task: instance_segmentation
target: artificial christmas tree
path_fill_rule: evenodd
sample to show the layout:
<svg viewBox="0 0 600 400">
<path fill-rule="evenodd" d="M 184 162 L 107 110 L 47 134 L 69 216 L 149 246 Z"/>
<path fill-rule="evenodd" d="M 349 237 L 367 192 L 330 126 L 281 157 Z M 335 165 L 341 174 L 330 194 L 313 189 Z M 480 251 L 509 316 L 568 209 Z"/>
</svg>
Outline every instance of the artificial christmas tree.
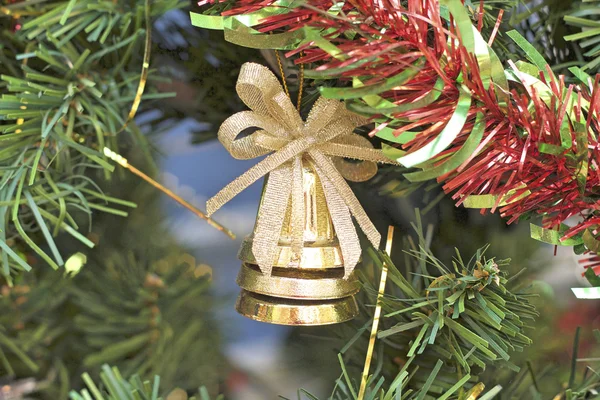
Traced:
<svg viewBox="0 0 600 400">
<path fill-rule="evenodd" d="M 598 93 L 596 8 L 593 4 L 529 2 L 406 1 L 209 1 L 198 6 L 175 0 L 114 2 L 25 0 L 2 5 L 0 129 L 0 258 L 2 265 L 0 352 L 1 398 L 82 399 L 179 399 L 237 395 L 219 344 L 235 329 L 223 329 L 211 311 L 221 299 L 210 291 L 211 275 L 234 281 L 217 265 L 206 267 L 165 228 L 164 205 L 157 201 L 157 191 L 116 165 L 120 153 L 150 181 L 159 179 L 162 134 L 189 117 L 211 124 L 185 146 L 215 137 L 224 120 L 238 111 L 252 119 L 224 143 L 235 157 L 240 139 L 252 157 L 272 153 L 241 177 L 236 188 L 208 203 L 210 214 L 251 182 L 271 171 L 255 233 L 242 249 L 245 264 L 240 282 L 245 291 L 280 299 L 296 295 L 297 285 L 286 288 L 276 281 L 285 273 L 301 279 L 304 250 L 316 244 L 306 232 L 311 213 L 310 190 L 303 192 L 301 183 L 312 181 L 323 213 L 334 215 L 325 237 L 340 246 L 331 268 L 342 272 L 332 281 L 353 287 L 340 293 L 342 300 L 356 296 L 355 320 L 327 327 L 293 329 L 281 369 L 306 355 L 340 364 L 341 376 L 327 381 L 333 399 L 388 399 L 593 398 L 600 386 L 594 367 L 597 346 L 592 334 L 597 307 L 590 305 L 585 318 L 577 318 L 535 280 L 546 278 L 545 264 L 522 273 L 528 260 L 552 255 L 525 236 L 582 254 L 592 284 L 598 267 Z M 242 100 L 256 113 L 250 115 L 238 99 L 234 84 L 247 61 L 268 64 L 277 77 L 262 66 L 263 78 L 241 82 L 251 93 Z M 379 235 L 389 224 L 398 225 L 394 250 L 388 255 L 378 250 Z M 348 184 L 339 175 L 352 178 L 369 162 L 383 163 L 369 182 Z M 268 81 L 266 101 L 276 113 L 265 112 L 254 90 Z M 508 228 L 492 215 L 478 216 L 462 207 L 496 211 L 513 226 Z M 222 160 L 198 179 L 217 174 L 228 161 Z M 303 369 L 330 378 L 314 361 Z M 298 397 L 312 399 L 325 396 L 300 389 Z M 257 316 L 257 308 L 245 305 L 245 313 Z M 373 309 L 382 311 L 373 330 Z M 316 336 L 330 339 L 324 346 L 315 343 Z M 350 275 L 355 277 L 364 290 L 357 292 Z M 550 359 L 559 365 L 551 369 L 542 367 Z M 445 193 L 461 208 L 453 209 Z"/>
</svg>

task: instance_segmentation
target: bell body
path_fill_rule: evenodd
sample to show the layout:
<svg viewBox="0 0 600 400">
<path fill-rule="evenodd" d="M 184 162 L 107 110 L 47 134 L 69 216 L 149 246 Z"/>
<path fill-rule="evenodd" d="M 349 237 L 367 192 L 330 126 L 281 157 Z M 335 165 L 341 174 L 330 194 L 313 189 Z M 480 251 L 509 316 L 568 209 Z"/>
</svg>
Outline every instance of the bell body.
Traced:
<svg viewBox="0 0 600 400">
<path fill-rule="evenodd" d="M 239 255 L 243 265 L 236 281 L 242 290 L 235 307 L 239 313 L 252 319 L 269 323 L 287 325 L 323 325 L 343 322 L 354 318 L 359 312 L 354 296 L 359 290 L 358 282 L 352 274 L 349 279 L 344 279 L 344 266 L 340 247 L 332 222 L 321 183 L 312 165 L 308 161 L 302 160 L 302 182 L 304 198 L 303 245 L 298 258 L 292 252 L 292 223 L 291 200 L 286 210 L 277 248 L 272 274 L 268 276 L 261 272 L 252 253 L 253 234 L 244 240 Z M 263 206 L 262 201 L 258 211 L 259 215 Z"/>
</svg>

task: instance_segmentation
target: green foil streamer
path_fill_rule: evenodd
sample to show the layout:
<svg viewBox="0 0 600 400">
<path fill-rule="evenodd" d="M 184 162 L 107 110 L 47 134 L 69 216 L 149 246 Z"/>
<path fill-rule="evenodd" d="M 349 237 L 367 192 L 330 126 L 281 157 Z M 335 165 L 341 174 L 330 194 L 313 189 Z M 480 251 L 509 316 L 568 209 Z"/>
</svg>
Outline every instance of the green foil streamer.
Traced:
<svg viewBox="0 0 600 400">
<path fill-rule="evenodd" d="M 527 74 L 533 77 L 534 77 L 538 78 L 540 70 L 534 65 L 530 63 L 520 60 L 515 63 L 515 66 L 516 64 L 518 70 Z"/>
<path fill-rule="evenodd" d="M 469 53 L 475 54 L 479 65 L 479 72 L 485 89 L 489 88 L 491 80 L 491 62 L 487 44 L 482 38 L 480 33 L 472 23 L 470 18 L 462 2 L 458 0 L 443 0 L 439 3 L 447 7 L 453 17 L 460 36 L 461 44 L 466 48 Z"/>
<path fill-rule="evenodd" d="M 491 63 L 492 81 L 495 86 L 495 91 L 497 99 L 499 106 L 503 109 L 507 109 L 509 101 L 509 86 L 507 78 L 505 72 L 504 68 L 499 58 L 495 52 L 489 47 L 489 52 Z"/>
<path fill-rule="evenodd" d="M 593 83 L 593 80 L 591 76 L 578 67 L 570 67 L 569 70 L 572 74 L 584 84 L 591 88 Z"/>
<path fill-rule="evenodd" d="M 225 39 L 234 44 L 246 47 L 260 49 L 278 49 L 285 50 L 294 49 L 304 39 L 307 30 L 303 29 L 292 32 L 287 32 L 279 34 L 264 34 L 250 27 L 257 25 L 267 17 L 284 13 L 289 9 L 300 5 L 300 1 L 279 0 L 271 7 L 267 7 L 254 13 L 243 15 L 222 17 L 222 16 L 205 15 L 191 12 L 190 14 L 192 25 L 206 29 L 219 30 L 223 30 Z"/>
<path fill-rule="evenodd" d="M 546 74 L 550 71 L 549 66 L 547 62 L 543 56 L 539 53 L 532 44 L 524 38 L 517 30 L 512 30 L 506 33 L 524 52 L 527 58 L 541 71 Z"/>
<path fill-rule="evenodd" d="M 193 26 L 199 27 L 204 29 L 219 30 L 224 30 L 224 17 L 218 16 L 206 15 L 190 12 L 191 22 Z"/>
<path fill-rule="evenodd" d="M 596 275 L 596 274 L 593 269 L 594 268 L 589 268 L 585 271 L 584 276 L 593 287 L 600 287 L 600 277 Z"/>
<path fill-rule="evenodd" d="M 190 14 L 192 25 L 200 28 L 218 30 L 222 30 L 231 24 L 231 20 L 236 20 L 246 26 L 251 27 L 259 24 L 267 17 L 286 13 L 288 9 L 300 6 L 304 2 L 301 0 L 280 0 L 275 2 L 271 6 L 263 8 L 253 13 L 233 16 L 221 16 L 207 15 L 191 12 Z"/>
<path fill-rule="evenodd" d="M 520 84 L 522 82 L 526 85 L 534 88 L 536 93 L 539 97 L 546 105 L 550 106 L 552 97 L 554 97 L 552 92 L 549 87 L 540 80 L 534 76 L 524 71 L 520 70 L 518 65 L 516 70 L 507 70 L 506 73 L 508 80 L 516 82 Z M 527 63 L 521 64 L 521 65 L 526 67 L 526 71 L 527 70 L 531 69 L 527 66 L 534 66 Z M 533 103 L 530 103 L 529 108 L 533 111 Z M 534 70 L 537 71 L 536 75 L 539 75 L 539 70 Z"/>
<path fill-rule="evenodd" d="M 407 153 L 404 151 L 391 146 L 384 143 L 383 145 L 382 143 L 382 151 L 384 155 L 393 160 L 398 158 Z"/>
<path fill-rule="evenodd" d="M 558 155 L 564 152 L 565 150 L 563 147 L 550 144 L 546 143 L 540 143 L 538 146 L 538 150 L 542 153 L 554 155 Z"/>
<path fill-rule="evenodd" d="M 585 125 L 577 122 L 573 123 L 576 139 L 577 150 L 578 170 L 576 178 L 579 190 L 581 194 L 585 193 L 589 165 L 588 156 L 588 143 L 587 130 Z"/>
<path fill-rule="evenodd" d="M 396 105 L 390 101 L 378 102 L 371 106 L 369 101 L 368 105 L 353 102 L 348 104 L 348 109 L 359 114 L 367 116 L 375 114 L 382 114 L 393 120 L 393 114 L 404 112 L 428 106 L 439 98 L 444 87 L 444 81 L 440 78 L 439 78 L 430 92 L 419 100 L 409 104 Z M 397 141 L 391 139 L 392 143 Z M 382 137 L 378 133 L 377 137 Z"/>
<path fill-rule="evenodd" d="M 530 232 L 532 238 L 542 242 L 554 245 L 561 246 L 574 246 L 583 243 L 582 233 L 565 240 L 561 240 L 564 234 L 569 228 L 567 225 L 561 224 L 559 230 L 547 229 L 541 227 L 534 224 L 530 224 Z"/>
<path fill-rule="evenodd" d="M 225 21 L 224 36 L 225 40 L 231 43 L 245 47 L 259 49 L 271 49 L 288 50 L 296 48 L 297 44 L 305 37 L 305 29 L 277 34 L 263 34 L 247 26 L 235 19 L 228 19 Z M 231 27 L 227 26 L 230 21 Z"/>
<path fill-rule="evenodd" d="M 486 123 L 484 115 L 478 112 L 473 129 L 463 146 L 445 162 L 432 168 L 422 171 L 412 173 L 408 173 L 404 175 L 410 182 L 419 182 L 433 179 L 452 171 L 457 168 L 473 154 L 482 140 Z"/>
<path fill-rule="evenodd" d="M 498 56 L 482 37 L 480 31 L 473 25 L 464 5 L 458 0 L 445 0 L 440 3 L 445 5 L 453 16 L 461 38 L 461 44 L 471 53 L 475 54 L 478 62 L 480 75 L 485 89 L 489 89 L 493 83 L 496 87 L 495 91 L 500 105 L 504 107 L 508 104 L 509 98 L 507 93 L 509 89 L 503 66 Z"/>
<path fill-rule="evenodd" d="M 469 208 L 488 209 L 493 208 L 497 204 L 501 206 L 508 204 L 506 201 L 500 201 L 498 204 L 498 195 L 486 194 L 484 195 L 470 195 L 464 200 L 462 204 L 465 208 Z M 505 196 L 504 199 L 506 199 L 510 196 Z"/>
<path fill-rule="evenodd" d="M 498 206 L 503 206 L 522 199 L 530 195 L 531 193 L 528 189 L 515 198 L 509 201 L 516 191 L 524 188 L 523 187 L 511 190 L 498 202 L 499 196 L 490 194 L 482 195 L 472 195 L 467 197 L 462 204 L 467 208 L 478 208 L 485 209 L 492 208 Z"/>
<path fill-rule="evenodd" d="M 571 289 L 576 297 L 579 299 L 600 299 L 600 288 L 598 287 L 592 287 L 588 288 L 573 288 Z"/>
<path fill-rule="evenodd" d="M 563 121 L 560 129 L 561 145 L 564 149 L 571 149 L 572 145 L 572 139 L 570 127 L 569 122 L 567 118 L 566 117 Z"/>
<path fill-rule="evenodd" d="M 413 140 L 420 132 L 406 131 L 397 136 L 394 135 L 395 128 L 386 127 L 377 132 L 376 136 L 382 139 L 395 143 L 404 144 L 409 142 Z"/>
<path fill-rule="evenodd" d="M 378 95 L 372 94 L 361 97 L 362 99 L 367 105 L 376 109 L 385 107 L 389 108 L 394 106 L 394 103 L 387 100 Z M 353 77 L 353 88 L 359 88 L 364 87 L 364 83 L 357 77 Z M 350 101 L 346 101 L 347 107 L 351 104 L 356 104 L 361 100 L 355 101 Z"/>
<path fill-rule="evenodd" d="M 334 99 L 344 99 L 342 100 L 362 98 L 369 95 L 377 95 L 377 94 L 391 89 L 396 86 L 404 84 L 415 76 L 419 71 L 424 62 L 424 59 L 420 59 L 410 67 L 398 74 L 380 83 L 366 86 L 360 86 L 349 88 L 321 87 L 320 90 L 323 97 Z"/>
<path fill-rule="evenodd" d="M 468 112 L 471 106 L 472 101 L 471 94 L 461 89 L 460 93 L 454 113 L 438 137 L 420 149 L 403 157 L 397 159 L 398 162 L 407 167 L 412 167 L 431 159 L 447 148 L 456 138 L 462 130 L 466 121 Z"/>
<path fill-rule="evenodd" d="M 583 234 L 582 237 L 583 242 L 587 249 L 597 254 L 600 254 L 600 241 L 597 240 L 593 234 L 589 229 L 586 229 Z"/>
<path fill-rule="evenodd" d="M 337 79 L 336 76 L 370 62 L 377 58 L 375 57 L 368 57 L 364 59 L 359 60 L 352 64 L 345 66 L 346 67 L 332 68 L 323 71 L 315 70 L 305 70 L 305 78 L 316 79 Z M 330 43 L 332 47 L 329 47 L 330 51 L 337 55 L 342 53 L 334 50 L 334 48 L 339 50 L 337 47 Z"/>
<path fill-rule="evenodd" d="M 305 37 L 306 38 L 301 44 L 311 43 L 326 52 L 333 57 L 339 60 L 345 60 L 344 52 L 337 47 L 328 40 L 323 37 L 323 35 L 327 35 L 328 31 L 320 31 L 314 28 L 304 28 L 306 32 Z"/>
</svg>

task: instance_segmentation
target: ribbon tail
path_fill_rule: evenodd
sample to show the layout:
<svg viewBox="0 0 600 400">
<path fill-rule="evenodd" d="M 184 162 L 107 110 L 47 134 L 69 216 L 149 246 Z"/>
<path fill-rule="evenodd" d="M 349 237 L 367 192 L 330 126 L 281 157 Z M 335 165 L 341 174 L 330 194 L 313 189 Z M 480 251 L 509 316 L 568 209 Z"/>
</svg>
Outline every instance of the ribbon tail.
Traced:
<svg viewBox="0 0 600 400">
<path fill-rule="evenodd" d="M 268 173 L 273 171 L 292 158 L 306 150 L 312 143 L 305 139 L 298 139 L 286 145 L 279 151 L 268 156 L 248 170 L 226 186 L 214 196 L 207 201 L 207 215 L 210 216 L 239 193 Z"/>
<path fill-rule="evenodd" d="M 308 152 L 315 162 L 320 176 L 328 177 L 331 183 L 335 188 L 338 193 L 344 200 L 352 215 L 356 220 L 360 227 L 374 247 L 379 248 L 381 239 L 381 235 L 377 230 L 360 204 L 358 200 L 345 180 L 336 168 L 330 158 L 318 151 L 312 149 Z"/>
<path fill-rule="evenodd" d="M 292 176 L 292 167 L 286 164 L 276 170 L 271 172 L 268 179 L 257 219 L 255 231 L 253 239 L 252 251 L 259 267 L 263 273 L 268 276 L 271 274 L 275 258 L 280 235 L 284 220 L 282 217 L 288 205 L 289 198 L 292 187 L 291 174 Z"/>
<path fill-rule="evenodd" d="M 320 177 L 323 187 L 328 208 L 329 208 L 335 231 L 339 239 L 340 246 L 344 263 L 344 279 L 348 279 L 350 275 L 359 261 L 362 250 L 360 244 L 356 229 L 353 223 L 351 214 L 343 199 L 328 178 L 321 175 Z"/>
<path fill-rule="evenodd" d="M 291 244 L 292 256 L 289 267 L 297 268 L 300 264 L 304 239 L 305 212 L 303 188 L 302 161 L 301 157 L 299 155 L 293 159 L 291 186 Z"/>
<path fill-rule="evenodd" d="M 256 139 L 257 135 L 263 132 L 268 132 L 268 135 L 281 135 L 281 129 L 277 123 L 269 117 L 250 111 L 242 111 L 231 116 L 225 120 L 219 129 L 218 134 L 218 139 L 232 156 L 237 159 L 249 159 L 261 156 L 270 153 L 271 149 L 263 148 Z M 260 128 L 260 130 L 251 135 L 239 137 L 247 128 Z"/>
</svg>

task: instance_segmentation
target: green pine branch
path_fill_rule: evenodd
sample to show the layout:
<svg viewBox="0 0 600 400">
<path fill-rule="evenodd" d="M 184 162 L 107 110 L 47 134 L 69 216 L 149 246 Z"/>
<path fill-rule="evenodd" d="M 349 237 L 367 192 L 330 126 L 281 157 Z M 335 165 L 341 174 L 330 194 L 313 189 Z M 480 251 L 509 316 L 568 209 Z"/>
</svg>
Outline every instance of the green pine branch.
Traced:
<svg viewBox="0 0 600 400">
<path fill-rule="evenodd" d="M 98 386 L 88 374 L 84 374 L 83 377 L 87 387 L 79 392 L 75 391 L 70 391 L 69 398 L 72 400 L 88 400 L 93 398 L 96 400 L 166 400 L 174 399 L 181 400 L 224 400 L 224 396 L 210 397 L 206 388 L 202 386 L 198 391 L 198 396 L 188 397 L 183 397 L 178 394 L 184 391 L 171 392 L 172 394 L 165 397 L 161 396 L 162 391 L 160 385 L 160 377 L 156 376 L 152 381 L 143 381 L 138 375 L 134 375 L 128 380 L 124 379 L 118 368 L 103 365 L 100 377 L 102 384 Z M 177 396 L 173 395 L 177 392 Z"/>
<path fill-rule="evenodd" d="M 484 385 L 480 383 L 467 390 L 462 390 L 473 377 L 468 374 L 458 380 L 444 392 L 439 394 L 432 394 L 429 390 L 439 385 L 439 381 L 445 379 L 438 374 L 445 363 L 438 359 L 424 383 L 411 387 L 411 380 L 416 376 L 414 372 L 410 373 L 408 366 L 401 368 L 390 384 L 386 384 L 384 377 L 369 377 L 368 386 L 364 400 L 418 400 L 434 398 L 441 400 L 463 400 L 473 398 L 486 400 L 507 398 L 514 399 L 543 399 L 548 398 L 541 385 L 544 379 L 555 379 L 553 375 L 542 376 L 534 371 L 534 367 L 530 364 L 506 387 L 498 385 L 486 390 Z M 70 400 L 77 400 L 93 398 L 97 400 L 176 400 L 208 400 L 212 398 L 204 386 L 197 391 L 197 396 L 189 397 L 185 390 L 177 389 L 168 392 L 160 386 L 160 377 L 155 375 L 153 381 L 143 381 L 137 374 L 126 380 L 117 368 L 104 365 L 100 374 L 100 384 L 96 384 L 89 374 L 86 373 L 82 376 L 87 387 L 79 391 L 70 391 Z M 572 400 L 581 400 L 594 397 L 600 387 L 600 377 L 590 365 L 583 374 L 579 374 L 572 368 L 571 380 L 559 394 L 552 394 L 552 398 L 564 398 Z M 358 389 L 355 381 L 351 379 L 345 363 L 340 355 L 341 376 L 335 383 L 334 390 L 328 400 L 357 400 Z M 320 400 L 308 391 L 300 389 L 297 395 L 297 400 Z M 577 361 L 575 352 L 572 364 L 575 365 Z M 216 400 L 225 400 L 225 396 L 218 396 Z M 576 350 L 578 344 L 577 335 L 574 344 Z M 594 331 L 595 336 L 600 336 L 600 331 Z M 412 370 L 418 370 L 418 366 L 414 366 Z M 586 361 L 598 362 L 600 359 Z"/>
<path fill-rule="evenodd" d="M 86 1 L 50 1 L 28 0 L 9 5 L 10 13 L 3 21 L 17 19 L 22 28 L 12 34 L 12 41 L 4 45 L 12 50 L 3 56 L 15 58 L 4 69 L 0 94 L 0 272 L 10 284 L 14 274 L 31 268 L 27 255 L 32 252 L 56 270 L 64 264 L 64 256 L 55 242 L 59 233 L 66 233 L 90 247 L 94 246 L 80 227 L 80 221 L 90 220 L 96 211 L 125 216 L 134 204 L 111 197 L 98 188 L 100 180 L 112 179 L 114 167 L 101 152 L 105 146 L 117 151 L 124 146 L 134 146 L 146 152 L 149 146 L 133 122 L 123 131 L 130 105 L 136 94 L 142 68 L 143 47 L 147 29 L 153 29 L 145 21 L 145 8 L 151 2 L 143 1 L 108 2 Z M 187 4 L 183 1 L 172 0 L 152 3 L 149 12 L 152 17 Z M 170 95 L 156 92 L 151 86 L 142 99 L 158 99 Z"/>
<path fill-rule="evenodd" d="M 81 266 L 77 275 L 65 277 L 49 271 L 36 278 L 32 274 L 12 287 L 3 286 L 0 306 L 4 311 L 0 319 L 0 377 L 35 378 L 46 377 L 45 386 L 38 388 L 45 398 L 65 398 L 64 387 L 78 387 L 77 376 L 84 370 L 96 373 L 104 363 L 117 364 L 126 375 L 139 374 L 145 376 L 159 375 L 166 384 L 179 386 L 189 390 L 201 382 L 214 385 L 223 369 L 216 359 L 220 339 L 207 312 L 212 306 L 208 293 L 210 279 L 205 266 L 196 264 L 191 256 L 174 249 L 173 253 L 152 262 L 130 252 L 127 258 L 115 253 L 103 251 L 104 264 L 93 258 Z"/>
<path fill-rule="evenodd" d="M 581 48 L 582 58 L 585 61 L 581 63 L 583 70 L 588 70 L 585 72 L 597 72 L 600 68 L 600 20 L 597 15 L 600 15 L 600 5 L 596 2 L 592 1 L 588 2 L 583 2 L 573 1 L 570 10 L 564 13 L 563 19 L 566 25 L 571 26 L 571 31 L 569 35 L 564 36 L 564 40 L 571 43 L 576 44 Z"/>
<path fill-rule="evenodd" d="M 415 228 L 416 237 L 408 240 L 409 248 L 399 269 L 384 252 L 369 251 L 370 258 L 380 270 L 385 262 L 389 270 L 388 283 L 382 303 L 382 317 L 375 354 L 372 364 L 375 373 L 369 377 L 365 400 L 392 399 L 468 399 L 472 393 L 480 393 L 478 399 L 506 398 L 516 399 L 551 398 L 586 399 L 600 387 L 600 375 L 595 373 L 596 367 L 591 365 L 583 375 L 576 367 L 578 362 L 597 363 L 600 359 L 577 360 L 578 335 L 573 345 L 574 351 L 571 367 L 558 365 L 551 370 L 532 363 L 511 362 L 515 352 L 521 352 L 532 343 L 525 331 L 539 315 L 530 301 L 534 295 L 523 289 L 528 287 L 516 274 L 510 279 L 507 274 L 509 260 L 499 260 L 485 257 L 487 246 L 476 252 L 467 260 L 458 251 L 448 267 L 431 252 L 431 241 L 417 213 Z M 340 351 L 339 359 L 342 372 L 329 398 L 337 400 L 356 400 L 371 321 L 358 321 L 354 335 Z M 562 393 L 550 393 L 562 371 L 570 369 L 570 379 L 564 383 Z M 361 280 L 373 298 L 376 294 L 373 277 L 362 276 Z M 298 399 L 319 400 L 315 396 L 301 389 Z M 507 382 L 499 372 L 503 369 L 508 372 Z M 483 374 L 487 368 L 491 373 L 489 377 Z M 596 338 L 600 346 L 600 334 L 596 333 Z M 370 316 L 373 308 L 366 308 Z"/>
<path fill-rule="evenodd" d="M 73 303 L 79 311 L 73 320 L 74 328 L 87 341 L 87 349 L 81 361 L 85 368 L 97 368 L 106 363 L 118 365 L 126 375 L 137 373 L 147 376 L 158 374 L 168 382 L 177 381 L 186 388 L 194 387 L 201 376 L 204 382 L 216 380 L 220 371 L 214 363 L 210 368 L 198 366 L 198 361 L 210 356 L 219 340 L 217 331 L 212 331 L 209 324 L 212 320 L 206 312 L 211 306 L 207 293 L 211 280 L 202 267 L 196 264 L 190 256 L 184 256 L 179 252 L 172 253 L 161 259 L 153 261 L 141 255 L 145 250 L 133 252 L 103 254 L 103 268 L 83 271 L 78 283 L 70 288 Z M 186 368 L 196 369 L 194 373 L 178 376 Z"/>
<path fill-rule="evenodd" d="M 427 384 L 435 371 L 435 383 L 428 386 L 430 395 L 443 396 L 459 382 L 458 393 L 463 393 L 478 384 L 477 376 L 490 365 L 498 368 L 505 367 L 519 372 L 519 367 L 510 361 L 512 352 L 521 351 L 531 343 L 524 330 L 537 314 L 526 293 L 514 292 L 510 290 L 512 283 L 507 279 L 505 270 L 510 260 L 498 260 L 484 256 L 487 246 L 479 250 L 469 259 L 465 259 L 457 252 L 449 267 L 433 255 L 424 233 L 421 221 L 417 213 L 417 222 L 413 226 L 417 234 L 417 241 L 409 241 L 410 246 L 400 271 L 387 255 L 381 252 L 369 251 L 370 258 L 380 269 L 385 262 L 389 270 L 387 291 L 382 303 L 382 326 L 377 335 L 382 347 L 395 349 L 401 360 L 400 366 L 411 379 L 406 381 L 407 388 L 420 388 Z"/>
<path fill-rule="evenodd" d="M 82 387 L 79 376 L 85 371 L 96 375 L 104 362 L 119 366 L 125 375 L 138 374 L 145 376 L 160 375 L 164 385 L 192 390 L 201 382 L 213 390 L 226 367 L 220 353 L 220 334 L 210 313 L 217 300 L 210 295 L 211 268 L 196 261 L 189 251 L 176 244 L 174 239 L 161 225 L 163 214 L 160 210 L 159 194 L 152 188 L 131 175 L 113 189 L 128 193 L 128 199 L 140 204 L 124 222 L 121 217 L 108 214 L 96 219 L 94 237 L 102 245 L 90 250 L 77 242 L 63 238 L 56 243 L 58 247 L 71 257 L 65 260 L 65 273 L 59 273 L 47 268 L 36 268 L 30 273 L 15 276 L 13 287 L 0 284 L 0 376 L 5 380 L 35 379 L 37 399 L 66 399 L 69 389 Z"/>
</svg>

